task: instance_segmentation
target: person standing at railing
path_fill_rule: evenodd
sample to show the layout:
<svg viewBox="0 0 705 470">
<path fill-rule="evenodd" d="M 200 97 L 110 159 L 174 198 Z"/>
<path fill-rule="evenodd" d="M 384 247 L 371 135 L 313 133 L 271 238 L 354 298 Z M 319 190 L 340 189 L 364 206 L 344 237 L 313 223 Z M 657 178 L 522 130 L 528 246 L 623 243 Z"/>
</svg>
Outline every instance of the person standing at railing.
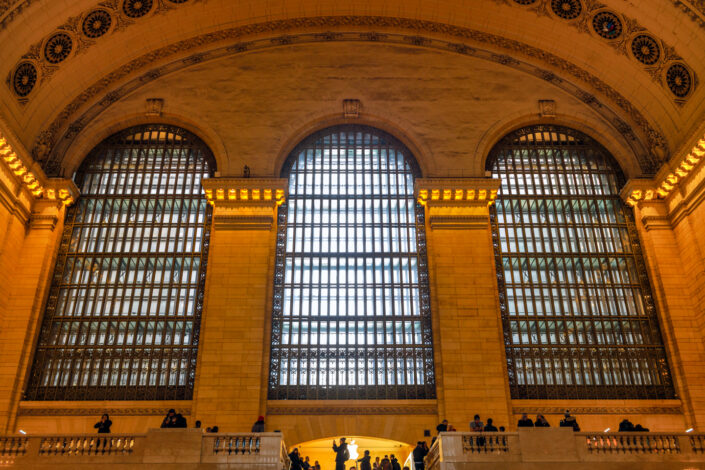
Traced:
<svg viewBox="0 0 705 470">
<path fill-rule="evenodd" d="M 424 441 L 418 441 L 417 446 L 413 451 L 413 455 L 414 465 L 416 470 L 424 470 L 424 459 L 428 452 L 428 448 L 424 446 Z"/>
<path fill-rule="evenodd" d="M 251 432 L 255 433 L 256 432 L 258 433 L 265 432 L 265 423 L 264 418 L 263 416 L 259 416 L 257 421 L 253 424 L 251 431 Z"/>
<path fill-rule="evenodd" d="M 169 409 L 168 413 L 167 414 L 163 420 L 161 425 L 160 428 L 169 428 L 173 427 L 172 424 L 172 419 L 176 414 L 175 409 Z"/>
<path fill-rule="evenodd" d="M 534 422 L 528 417 L 527 413 L 523 413 L 521 419 L 517 422 L 517 427 L 534 427 Z"/>
<path fill-rule="evenodd" d="M 562 427 L 572 427 L 575 432 L 579 432 L 580 428 L 577 421 L 575 417 L 571 416 L 569 410 L 566 410 L 563 421 L 561 419 L 559 426 Z"/>
<path fill-rule="evenodd" d="M 493 420 L 492 418 L 488 418 L 487 420 L 487 424 L 485 425 L 484 430 L 486 432 L 498 432 L 498 431 L 497 427 L 493 425 Z"/>
<path fill-rule="evenodd" d="M 393 453 L 392 455 L 391 453 L 390 458 L 391 462 L 392 470 L 401 470 L 401 467 L 398 460 Z"/>
<path fill-rule="evenodd" d="M 448 422 L 445 418 L 436 428 L 438 433 L 442 432 L 446 432 L 448 429 Z"/>
<path fill-rule="evenodd" d="M 291 463 L 290 470 L 303 470 L 303 465 L 302 467 L 303 462 L 300 458 L 299 452 L 298 448 L 294 448 L 294 449 L 289 455 L 289 456 Z"/>
<path fill-rule="evenodd" d="M 543 415 L 538 413 L 534 424 L 535 427 L 550 427 L 550 425 Z"/>
<path fill-rule="evenodd" d="M 109 418 L 109 414 L 103 414 L 100 421 L 94 425 L 94 428 L 98 429 L 97 433 L 111 433 L 110 428 L 112 424 L 112 422 Z"/>
</svg>

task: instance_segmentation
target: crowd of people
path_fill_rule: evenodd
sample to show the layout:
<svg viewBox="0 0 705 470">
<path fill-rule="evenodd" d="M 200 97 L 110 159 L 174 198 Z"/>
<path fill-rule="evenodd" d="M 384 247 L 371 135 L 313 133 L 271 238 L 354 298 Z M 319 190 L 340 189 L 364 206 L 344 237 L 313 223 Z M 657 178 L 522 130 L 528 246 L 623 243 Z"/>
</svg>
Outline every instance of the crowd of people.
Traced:
<svg viewBox="0 0 705 470">
<path fill-rule="evenodd" d="M 394 454 L 378 456 L 373 460 L 369 450 L 365 450 L 363 456 L 355 461 L 356 465 L 349 470 L 408 470 L 407 466 L 402 467 L 399 461 Z M 308 456 L 301 456 L 298 448 L 294 448 L 289 455 L 291 462 L 290 470 L 321 470 L 321 466 L 318 461 L 311 463 Z M 336 470 L 345 470 L 346 463 L 351 460 L 346 438 L 342 437 L 339 444 L 334 440 L 332 448 L 335 454 Z M 504 432 L 505 426 L 495 427 L 492 418 L 487 418 L 486 424 L 481 420 L 480 415 L 475 415 L 469 425 L 470 431 L 475 433 Z M 162 421 L 160 428 L 187 428 L 187 419 L 180 413 L 176 413 L 176 409 L 170 409 Z M 540 412 L 533 421 L 527 413 L 523 413 L 517 423 L 517 428 L 547 427 L 552 426 Z M 429 451 L 429 447 L 426 441 L 418 441 L 412 452 L 412 456 L 416 470 L 424 470 L 424 460 Z M 647 432 L 650 430 L 639 424 L 635 425 L 625 417 L 619 425 L 618 432 Z M 559 423 L 559 427 L 568 427 L 577 432 L 581 430 L 577 420 L 567 409 Z M 100 420 L 94 426 L 98 433 L 110 433 L 112 424 L 108 414 L 103 414 Z M 265 432 L 265 421 L 263 416 L 259 416 L 251 428 L 252 433 Z M 445 419 L 436 428 L 437 432 L 453 432 L 458 430 Z M 219 433 L 218 425 L 204 429 L 208 433 Z M 479 437 L 476 442 L 480 445 L 484 445 L 485 441 L 484 437 Z M 201 428 L 201 421 L 195 421 L 195 428 Z M 431 441 L 432 447 L 437 437 L 434 437 Z"/>
</svg>

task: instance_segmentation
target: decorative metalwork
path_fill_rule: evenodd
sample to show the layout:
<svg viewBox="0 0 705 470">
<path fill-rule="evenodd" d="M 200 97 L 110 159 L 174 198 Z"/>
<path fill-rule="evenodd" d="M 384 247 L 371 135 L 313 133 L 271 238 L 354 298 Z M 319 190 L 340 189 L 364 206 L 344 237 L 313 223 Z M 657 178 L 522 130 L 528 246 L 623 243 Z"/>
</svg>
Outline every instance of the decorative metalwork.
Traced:
<svg viewBox="0 0 705 470">
<path fill-rule="evenodd" d="M 19 64 L 14 73 L 13 78 L 13 88 L 16 94 L 21 97 L 24 97 L 30 94 L 36 84 L 38 75 L 36 67 L 31 62 L 24 62 Z"/>
<path fill-rule="evenodd" d="M 592 23 L 594 31 L 600 36 L 606 39 L 610 40 L 619 38 L 622 35 L 623 27 L 622 23 L 618 16 L 611 12 L 607 11 L 603 11 L 596 14 L 593 18 Z"/>
<path fill-rule="evenodd" d="M 399 141 L 384 132 L 368 127 L 346 125 L 326 129 L 309 137 L 291 153 L 282 173 L 290 182 L 288 201 L 279 208 L 274 285 L 269 399 L 408 399 L 435 398 L 435 386 L 430 307 L 423 210 L 414 200 L 414 177 L 420 174 L 412 155 Z"/>
<path fill-rule="evenodd" d="M 578 17 L 582 11 L 582 3 L 578 0 L 551 0 L 551 8 L 554 13 L 561 18 L 566 19 L 573 19 Z"/>
<path fill-rule="evenodd" d="M 70 53 L 73 47 L 73 42 L 70 36 L 65 33 L 58 33 L 49 38 L 45 44 L 44 53 L 45 59 L 52 64 L 56 64 L 66 59 Z"/>
<path fill-rule="evenodd" d="M 632 40 L 631 47 L 633 55 L 637 60 L 646 65 L 652 65 L 657 62 L 660 57 L 660 48 L 655 39 L 647 35 L 638 35 Z"/>
<path fill-rule="evenodd" d="M 88 15 L 87 15 L 82 24 L 82 30 L 85 36 L 92 38 L 97 38 L 102 36 L 108 32 L 112 23 L 112 18 L 109 12 L 102 9 L 91 11 Z"/>
<path fill-rule="evenodd" d="M 147 14 L 152 8 L 153 4 L 153 0 L 124 0 L 123 6 L 123 10 L 125 14 L 129 17 L 134 18 L 138 18 L 143 16 Z"/>
<path fill-rule="evenodd" d="M 214 162 L 210 151 L 200 139 L 185 130 L 169 126 L 151 125 L 128 129 L 109 138 L 90 153 L 74 177 L 82 193 L 76 204 L 68 210 L 26 397 L 31 400 L 142 400 L 191 399 L 193 389 L 212 212 L 202 195 L 201 180 L 214 172 Z"/>
<path fill-rule="evenodd" d="M 535 126 L 514 131 L 497 144 L 491 153 L 487 167 L 502 184 L 491 217 L 510 387 L 513 398 L 579 399 L 674 398 L 674 391 L 657 315 L 632 213 L 619 197 L 619 189 L 625 180 L 617 164 L 599 144 L 579 132 L 555 126 Z"/>
<path fill-rule="evenodd" d="M 676 63 L 669 67 L 666 74 L 666 81 L 669 88 L 675 96 L 682 98 L 687 96 L 691 90 L 693 81 L 690 73 L 686 67 L 680 63 Z"/>
<path fill-rule="evenodd" d="M 529 5 L 534 3 L 538 0 L 514 0 L 514 2 L 519 4 L 522 5 Z"/>
</svg>

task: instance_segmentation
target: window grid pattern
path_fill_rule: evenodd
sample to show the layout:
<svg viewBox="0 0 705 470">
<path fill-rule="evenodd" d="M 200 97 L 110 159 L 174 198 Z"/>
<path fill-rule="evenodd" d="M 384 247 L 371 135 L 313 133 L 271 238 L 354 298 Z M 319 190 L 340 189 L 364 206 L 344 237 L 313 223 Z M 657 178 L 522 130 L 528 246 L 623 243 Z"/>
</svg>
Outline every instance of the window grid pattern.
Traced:
<svg viewBox="0 0 705 470">
<path fill-rule="evenodd" d="M 277 262 L 275 271 L 269 399 L 411 399 L 435 397 L 435 385 L 423 210 L 413 199 L 414 176 L 418 173 L 408 151 L 393 137 L 374 129 L 352 126 L 339 126 L 313 135 L 292 152 L 282 176 L 289 178 L 290 189 L 287 203 L 280 207 L 278 219 Z"/>
<path fill-rule="evenodd" d="M 126 130 L 107 139 L 92 152 L 76 174 L 75 180 L 82 193 L 80 199 L 68 210 L 26 397 L 31 400 L 121 400 L 188 399 L 192 397 L 207 258 L 211 212 L 202 194 L 201 179 L 209 176 L 214 167 L 210 152 L 200 139 L 182 129 L 165 126 L 150 125 Z"/>
<path fill-rule="evenodd" d="M 488 161 L 488 169 L 502 183 L 492 216 L 493 233 L 511 398 L 640 399 L 674 398 L 674 391 L 650 286 L 632 214 L 618 196 L 624 178 L 609 154 L 599 145 L 580 133 L 568 129 L 549 126 L 536 126 L 514 132 L 498 143 Z"/>
</svg>

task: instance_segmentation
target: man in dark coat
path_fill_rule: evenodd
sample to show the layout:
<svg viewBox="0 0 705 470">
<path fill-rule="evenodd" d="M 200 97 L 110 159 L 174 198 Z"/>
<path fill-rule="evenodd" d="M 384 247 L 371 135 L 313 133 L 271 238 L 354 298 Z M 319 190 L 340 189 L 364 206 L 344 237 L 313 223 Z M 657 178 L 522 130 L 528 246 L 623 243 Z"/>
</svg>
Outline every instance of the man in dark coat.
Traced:
<svg viewBox="0 0 705 470">
<path fill-rule="evenodd" d="M 517 427 L 534 427 L 534 424 L 532 420 L 528 417 L 527 413 L 523 413 L 521 418 L 518 422 Z"/>
<path fill-rule="evenodd" d="M 423 460 L 427 453 L 424 448 L 422 441 L 419 441 L 416 448 L 413 451 L 413 458 L 415 465 L 416 470 L 424 470 L 424 462 Z"/>
<path fill-rule="evenodd" d="M 401 470 L 401 467 L 398 460 L 393 453 L 390 455 L 392 470 Z"/>
<path fill-rule="evenodd" d="M 338 446 L 334 439 L 333 444 L 333 450 L 336 454 L 335 460 L 336 462 L 336 470 L 345 470 L 345 463 L 349 458 L 349 453 L 347 447 L 346 438 L 342 437 L 340 440 L 340 445 Z"/>
</svg>

